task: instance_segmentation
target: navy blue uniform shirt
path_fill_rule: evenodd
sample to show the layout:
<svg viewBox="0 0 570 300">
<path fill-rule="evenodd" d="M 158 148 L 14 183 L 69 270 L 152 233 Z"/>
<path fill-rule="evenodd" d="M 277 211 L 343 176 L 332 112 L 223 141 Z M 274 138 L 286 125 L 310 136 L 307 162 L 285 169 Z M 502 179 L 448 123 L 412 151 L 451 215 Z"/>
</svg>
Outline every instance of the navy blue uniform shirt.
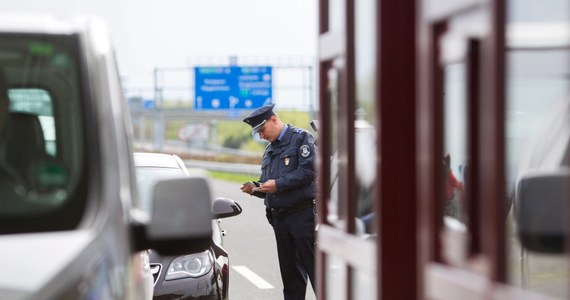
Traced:
<svg viewBox="0 0 570 300">
<path fill-rule="evenodd" d="M 312 201 L 316 195 L 316 173 L 314 169 L 315 158 L 316 156 L 313 136 L 307 131 L 287 125 L 284 135 L 279 139 L 269 144 L 266 148 L 261 165 L 262 171 L 260 182 L 265 182 L 272 179 L 276 181 L 277 190 L 274 194 L 256 192 L 254 195 L 265 199 L 264 203 L 267 207 L 276 208 L 287 208 L 296 206 L 305 201 Z"/>
</svg>

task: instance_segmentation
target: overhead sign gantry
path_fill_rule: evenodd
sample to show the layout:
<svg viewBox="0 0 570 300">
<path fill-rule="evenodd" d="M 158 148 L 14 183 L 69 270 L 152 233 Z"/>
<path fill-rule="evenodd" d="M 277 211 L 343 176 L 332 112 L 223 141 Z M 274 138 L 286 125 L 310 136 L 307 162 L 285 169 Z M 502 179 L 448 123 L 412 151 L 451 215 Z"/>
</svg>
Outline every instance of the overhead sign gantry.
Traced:
<svg viewBox="0 0 570 300">
<path fill-rule="evenodd" d="M 240 109 L 254 109 L 272 103 L 272 67 L 268 66 L 215 66 L 211 67 L 195 67 L 195 91 L 194 110 L 217 110 Z"/>
</svg>

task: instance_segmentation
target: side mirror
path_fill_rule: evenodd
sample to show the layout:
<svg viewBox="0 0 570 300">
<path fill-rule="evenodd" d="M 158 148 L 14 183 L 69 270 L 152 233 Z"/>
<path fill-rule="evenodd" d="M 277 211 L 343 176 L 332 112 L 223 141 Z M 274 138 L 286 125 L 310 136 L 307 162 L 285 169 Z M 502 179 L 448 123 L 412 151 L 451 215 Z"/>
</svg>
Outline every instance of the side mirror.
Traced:
<svg viewBox="0 0 570 300">
<path fill-rule="evenodd" d="M 318 132 L 319 125 L 319 121 L 317 120 L 311 120 L 309 124 L 310 124 L 311 128 L 316 132 Z"/>
<path fill-rule="evenodd" d="M 157 181 L 154 187 L 152 203 L 153 207 L 150 222 L 146 224 L 134 224 L 134 230 L 135 242 L 138 250 L 153 249 L 163 256 L 171 256 L 204 251 L 210 246 L 212 234 L 211 220 L 212 216 L 209 184 L 205 177 L 181 177 L 179 178 L 171 178 Z M 191 200 L 187 196 L 191 194 Z"/>
<path fill-rule="evenodd" d="M 568 209 L 568 198 L 570 186 L 570 170 L 562 169 L 556 172 L 528 174 L 521 177 L 517 183 L 515 212 L 517 224 L 517 233 L 522 245 L 529 250 L 544 253 L 565 253 L 566 244 Z"/>
<path fill-rule="evenodd" d="M 212 212 L 214 219 L 232 217 L 241 214 L 242 210 L 241 206 L 236 202 L 232 200 L 225 198 L 218 198 L 214 200 Z"/>
</svg>

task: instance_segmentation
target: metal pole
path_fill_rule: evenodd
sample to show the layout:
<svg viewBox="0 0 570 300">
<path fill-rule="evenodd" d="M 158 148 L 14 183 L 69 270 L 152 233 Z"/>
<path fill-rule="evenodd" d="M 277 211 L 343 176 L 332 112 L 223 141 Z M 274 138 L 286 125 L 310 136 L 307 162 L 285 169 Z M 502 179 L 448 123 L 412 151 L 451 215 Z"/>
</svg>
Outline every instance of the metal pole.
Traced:
<svg viewBox="0 0 570 300">
<path fill-rule="evenodd" d="M 159 104 L 160 94 L 159 96 L 158 78 L 158 68 L 155 67 L 153 71 L 154 87 L 154 96 L 155 104 L 156 108 L 161 107 L 162 107 L 162 103 Z"/>
<path fill-rule="evenodd" d="M 313 87 L 314 83 L 313 68 L 310 64 L 307 68 L 308 70 L 308 78 L 309 76 L 308 85 L 308 91 L 307 91 L 309 99 L 309 112 L 310 120 L 315 120 L 316 112 L 315 113 L 314 100 L 315 99 L 314 94 Z"/>
</svg>

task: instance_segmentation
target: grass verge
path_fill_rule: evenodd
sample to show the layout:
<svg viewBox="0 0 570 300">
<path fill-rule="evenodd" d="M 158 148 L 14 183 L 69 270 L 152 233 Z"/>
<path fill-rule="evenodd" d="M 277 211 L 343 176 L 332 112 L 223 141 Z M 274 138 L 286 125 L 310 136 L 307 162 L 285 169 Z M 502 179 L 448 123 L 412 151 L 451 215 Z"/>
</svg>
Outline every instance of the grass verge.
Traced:
<svg viewBox="0 0 570 300">
<path fill-rule="evenodd" d="M 234 182 L 243 183 L 249 181 L 257 181 L 259 178 L 249 175 L 231 173 L 216 171 L 208 171 L 210 177 L 212 178 L 230 181 Z"/>
</svg>

